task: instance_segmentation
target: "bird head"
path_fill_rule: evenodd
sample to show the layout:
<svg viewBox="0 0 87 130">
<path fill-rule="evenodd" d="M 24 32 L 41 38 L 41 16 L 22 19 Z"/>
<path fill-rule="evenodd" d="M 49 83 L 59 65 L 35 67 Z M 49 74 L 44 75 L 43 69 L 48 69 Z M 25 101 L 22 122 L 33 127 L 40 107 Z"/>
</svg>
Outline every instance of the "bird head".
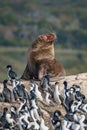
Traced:
<svg viewBox="0 0 87 130">
<path fill-rule="evenodd" d="M 8 69 L 12 69 L 12 66 L 11 65 L 7 65 L 6 68 Z"/>
<path fill-rule="evenodd" d="M 67 81 L 64 81 L 63 83 L 65 88 L 66 87 L 67 89 Z"/>
<path fill-rule="evenodd" d="M 55 85 L 58 85 L 59 83 L 60 82 L 55 82 Z"/>
<path fill-rule="evenodd" d="M 61 111 L 57 110 L 54 112 L 54 116 L 61 116 L 62 115 Z"/>
<path fill-rule="evenodd" d="M 4 112 L 7 112 L 8 110 L 8 108 L 6 107 L 4 107 Z"/>
<path fill-rule="evenodd" d="M 16 113 L 17 109 L 15 106 L 11 106 L 10 108 L 11 112 Z"/>
<path fill-rule="evenodd" d="M 9 81 L 7 80 L 5 80 L 4 79 L 3 84 L 5 84 Z"/>
</svg>

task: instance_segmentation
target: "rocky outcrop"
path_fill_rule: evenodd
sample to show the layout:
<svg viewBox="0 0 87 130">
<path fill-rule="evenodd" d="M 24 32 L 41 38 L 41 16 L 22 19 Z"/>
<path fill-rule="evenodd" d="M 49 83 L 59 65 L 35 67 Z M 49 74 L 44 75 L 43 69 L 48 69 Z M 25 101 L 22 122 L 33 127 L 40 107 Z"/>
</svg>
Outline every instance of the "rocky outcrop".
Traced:
<svg viewBox="0 0 87 130">
<path fill-rule="evenodd" d="M 63 90 L 63 82 L 66 81 L 68 82 L 68 87 L 70 87 L 74 84 L 76 85 L 80 85 L 81 89 L 81 91 L 85 96 L 87 99 L 87 73 L 83 73 L 81 74 L 73 75 L 62 77 L 58 79 L 52 79 L 54 80 L 50 82 L 52 88 L 53 87 L 54 87 L 55 82 L 58 81 L 59 83 L 59 87 L 61 94 Z M 50 126 L 50 117 L 53 113 L 54 111 L 58 109 L 61 110 L 63 115 L 66 113 L 64 109 L 61 105 L 57 105 L 57 104 L 54 106 L 45 104 L 44 102 L 38 100 L 38 103 L 43 113 L 43 116 L 45 120 L 45 124 L 49 126 Z M 7 106 L 8 108 L 12 105 L 14 105 L 18 107 L 20 103 L 14 102 L 10 104 L 8 103 L 0 103 L 0 115 L 1 113 L 2 112 L 4 107 Z M 27 91 L 29 91 L 29 89 L 30 81 L 22 81 L 24 80 L 20 81 L 25 85 Z M 3 85 L 4 84 L 0 83 L 0 92 L 2 91 Z M 11 82 L 8 82 L 8 86 L 11 90 L 12 87 L 10 83 Z M 36 81 L 39 86 L 40 86 L 40 82 L 38 81 Z M 42 96 L 44 97 L 44 95 L 42 92 Z M 41 91 L 41 90 L 39 87 L 40 91 Z"/>
</svg>

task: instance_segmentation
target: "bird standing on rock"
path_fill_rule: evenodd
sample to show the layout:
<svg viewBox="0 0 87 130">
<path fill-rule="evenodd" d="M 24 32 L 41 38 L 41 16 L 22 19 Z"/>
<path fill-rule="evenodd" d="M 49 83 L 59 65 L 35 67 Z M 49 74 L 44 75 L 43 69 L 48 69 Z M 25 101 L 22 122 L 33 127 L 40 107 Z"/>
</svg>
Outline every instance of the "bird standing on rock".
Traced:
<svg viewBox="0 0 87 130">
<path fill-rule="evenodd" d="M 79 108 L 83 113 L 87 113 L 87 103 L 82 103 Z"/>
<path fill-rule="evenodd" d="M 69 111 L 70 107 L 70 106 L 74 100 L 74 94 L 73 96 L 74 90 L 73 88 L 69 88 L 68 90 L 67 85 L 67 81 L 65 81 L 63 82 L 64 86 L 64 97 L 63 95 L 64 99 L 64 100 L 62 104 L 67 112 Z"/>
<path fill-rule="evenodd" d="M 21 101 L 21 103 L 17 111 L 18 116 L 19 114 L 19 113 L 22 109 L 25 105 L 26 107 L 27 100 L 25 98 L 22 103 Z"/>
<path fill-rule="evenodd" d="M 3 83 L 3 89 L 2 94 L 4 98 L 4 101 L 7 102 L 11 103 L 12 101 L 12 96 L 11 91 L 7 86 L 7 84 L 8 80 L 4 80 Z"/>
<path fill-rule="evenodd" d="M 17 112 L 17 108 L 15 106 L 11 106 L 10 109 L 11 116 L 16 122 L 18 118 Z"/>
<path fill-rule="evenodd" d="M 47 74 L 43 76 L 40 82 L 40 85 L 43 91 L 52 91 L 51 87 L 50 86 L 50 76 L 47 72 Z"/>
<path fill-rule="evenodd" d="M 14 128 L 16 124 L 16 122 L 12 117 L 10 113 L 6 113 L 6 119 L 8 123 L 9 123 L 11 128 Z"/>
<path fill-rule="evenodd" d="M 19 114 L 18 123 L 20 130 L 28 129 L 27 128 L 28 126 L 30 122 L 29 122 L 28 118 L 29 118 L 28 114 L 22 111 L 20 111 Z"/>
<path fill-rule="evenodd" d="M 34 85 L 33 89 L 37 99 L 41 100 L 42 102 L 43 100 L 43 98 L 40 91 L 39 92 L 38 86 L 35 82 Z"/>
<path fill-rule="evenodd" d="M 6 106 L 3 110 L 3 113 L 1 117 L 0 118 L 0 128 L 1 126 L 2 130 L 7 130 L 5 129 L 9 130 L 13 130 L 10 128 L 10 125 L 7 120 L 6 117 L 6 116 L 8 109 Z"/>
<path fill-rule="evenodd" d="M 28 99 L 29 97 L 27 91 L 26 92 L 25 87 L 22 83 L 21 85 L 20 82 L 15 79 L 12 81 L 13 87 L 12 85 L 13 88 L 12 89 L 13 95 L 15 99 L 15 100 L 20 99 L 24 99 L 24 98 Z"/>
<path fill-rule="evenodd" d="M 54 88 L 54 100 L 55 100 L 57 104 L 61 104 L 61 99 L 59 98 L 63 98 L 62 97 L 59 91 L 59 87 L 58 84 L 59 86 L 58 82 L 56 82 Z"/>
<path fill-rule="evenodd" d="M 66 93 L 67 93 L 69 89 L 67 87 L 67 81 L 64 81 L 63 83 L 64 87 L 63 89 L 64 93 L 63 91 L 64 101 L 66 97 Z"/>
<path fill-rule="evenodd" d="M 62 117 L 62 113 L 58 110 L 55 110 L 55 111 L 52 116 L 51 119 L 51 124 L 52 130 L 61 130 L 61 122 L 60 117 Z"/>
<path fill-rule="evenodd" d="M 51 97 L 50 93 L 45 91 L 46 95 L 45 99 L 47 104 L 50 105 L 54 106 L 56 104 L 51 100 L 50 95 Z"/>
<path fill-rule="evenodd" d="M 17 75 L 13 70 L 11 65 L 7 65 L 8 73 L 8 77 L 12 84 L 13 79 L 16 79 L 17 77 Z"/>
<path fill-rule="evenodd" d="M 87 122 L 86 124 L 84 123 L 85 119 L 85 115 L 82 114 L 79 120 L 81 130 L 85 130 L 86 127 L 87 129 Z"/>
</svg>

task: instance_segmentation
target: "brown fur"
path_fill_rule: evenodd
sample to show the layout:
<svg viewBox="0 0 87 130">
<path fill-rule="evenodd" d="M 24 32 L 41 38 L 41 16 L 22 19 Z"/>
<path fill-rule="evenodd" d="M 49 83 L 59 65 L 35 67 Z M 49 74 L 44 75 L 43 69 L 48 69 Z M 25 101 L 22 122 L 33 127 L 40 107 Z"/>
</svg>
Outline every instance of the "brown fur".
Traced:
<svg viewBox="0 0 87 130">
<path fill-rule="evenodd" d="M 26 67 L 24 72 L 22 76 L 22 79 L 28 80 L 29 79 L 35 78 L 36 79 L 41 79 L 46 73 L 47 72 L 49 73 L 51 77 L 58 77 L 63 76 L 65 75 L 65 71 L 62 65 L 55 59 L 54 48 L 54 40 L 56 39 L 56 35 L 53 33 L 51 34 L 41 35 L 37 37 L 37 38 L 32 45 L 31 49 L 30 50 L 28 55 L 28 59 Z"/>
</svg>

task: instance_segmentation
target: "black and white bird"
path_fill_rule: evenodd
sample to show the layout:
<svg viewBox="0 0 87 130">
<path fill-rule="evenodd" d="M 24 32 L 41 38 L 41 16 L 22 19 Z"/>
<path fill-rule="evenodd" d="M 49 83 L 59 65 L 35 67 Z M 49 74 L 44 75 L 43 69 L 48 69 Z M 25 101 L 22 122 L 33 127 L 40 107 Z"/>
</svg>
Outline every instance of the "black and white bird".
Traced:
<svg viewBox="0 0 87 130">
<path fill-rule="evenodd" d="M 64 99 L 62 103 L 62 104 L 67 112 L 69 111 L 71 105 L 74 100 L 74 96 L 73 93 L 74 89 L 73 88 L 69 88 L 68 90 L 67 86 L 67 82 L 65 80 L 63 84 L 64 84 L 64 94 L 63 92 L 64 97 L 63 95 Z"/>
<path fill-rule="evenodd" d="M 26 106 L 27 100 L 25 98 L 21 103 L 18 109 L 17 108 L 17 113 L 19 116 L 19 112 Z"/>
<path fill-rule="evenodd" d="M 27 129 L 27 128 L 30 123 L 28 119 L 28 117 L 27 113 L 23 112 L 25 111 L 20 111 L 19 114 L 18 123 L 20 130 L 22 130 Z"/>
<path fill-rule="evenodd" d="M 52 130 L 57 130 L 57 129 L 61 130 L 61 122 L 60 117 L 62 117 L 62 113 L 58 110 L 56 110 L 53 114 L 51 118 L 51 126 Z"/>
<path fill-rule="evenodd" d="M 25 87 L 22 83 L 21 85 L 20 82 L 14 79 L 12 82 L 13 86 L 12 87 L 13 97 L 14 95 L 15 100 L 20 99 L 24 99 L 24 98 L 28 99 L 29 97 L 27 91 L 26 92 Z"/>
<path fill-rule="evenodd" d="M 50 76 L 47 72 L 46 76 L 45 74 L 40 81 L 40 85 L 43 91 L 46 91 L 53 92 L 50 86 Z"/>
<path fill-rule="evenodd" d="M 58 82 L 56 82 L 54 88 L 54 99 L 57 104 L 61 104 L 61 103 L 63 99 L 63 98 L 59 91 L 59 86 Z"/>
<path fill-rule="evenodd" d="M 17 111 L 18 117 L 18 123 L 20 130 L 26 129 L 27 130 L 27 126 L 28 127 L 30 122 L 29 121 L 30 116 L 30 112 L 29 108 L 27 104 L 27 99 L 24 99 L 23 102 L 22 101 Z"/>
<path fill-rule="evenodd" d="M 79 91 L 80 93 L 81 87 L 78 85 L 73 84 L 73 88 L 74 87 L 76 92 Z"/>
<path fill-rule="evenodd" d="M 80 106 L 82 103 L 82 101 L 75 101 L 77 100 L 73 101 L 71 105 L 69 110 L 72 112 L 77 112 L 78 111 Z"/>
<path fill-rule="evenodd" d="M 80 91 L 76 91 L 75 94 L 75 100 L 79 100 L 78 101 L 86 99 L 85 98 L 85 97 Z"/>
<path fill-rule="evenodd" d="M 47 104 L 48 105 L 55 106 L 55 103 L 51 100 L 51 96 L 49 92 L 45 91 L 46 97 L 45 95 L 45 100 Z"/>
<path fill-rule="evenodd" d="M 67 85 L 68 87 L 67 81 L 65 81 L 63 82 L 64 88 L 65 89 L 63 90 L 68 91 Z"/>
<path fill-rule="evenodd" d="M 48 72 L 46 70 L 46 73 L 42 78 L 40 82 L 41 87 L 43 88 L 45 85 L 46 82 L 49 86 L 50 84 L 50 76 Z"/>
<path fill-rule="evenodd" d="M 38 105 L 37 99 L 35 93 L 33 93 L 33 90 L 31 90 L 30 95 L 30 112 L 33 119 L 35 122 L 36 120 L 40 121 L 40 117 L 39 116 L 41 115 L 41 111 Z"/>
<path fill-rule="evenodd" d="M 78 120 L 78 116 L 77 112 L 69 112 L 65 114 L 64 119 L 65 120 L 69 121 L 70 122 L 74 122 L 76 124 L 79 124 Z M 73 127 L 74 129 L 74 123 L 73 126 L 71 123 L 70 126 L 72 125 Z M 76 125 L 75 127 L 79 127 L 80 126 Z M 69 123 L 68 122 L 68 124 L 69 124 Z"/>
<path fill-rule="evenodd" d="M 33 95 L 30 100 L 30 107 L 32 107 L 36 109 L 38 109 L 36 95 L 34 98 L 34 95 Z"/>
<path fill-rule="evenodd" d="M 75 85 L 75 84 L 71 87 L 74 88 L 75 91 L 73 92 L 74 94 L 75 100 L 78 100 L 79 101 L 83 99 L 84 100 L 85 99 L 85 95 L 84 95 L 80 92 L 81 88 L 79 85 Z"/>
<path fill-rule="evenodd" d="M 61 123 L 62 130 L 71 130 L 66 126 L 68 125 L 68 121 L 64 120 L 62 120 Z"/>
<path fill-rule="evenodd" d="M 87 102 L 81 102 L 83 103 L 79 106 L 79 110 L 81 110 L 85 115 L 87 112 Z"/>
<path fill-rule="evenodd" d="M 40 99 L 38 100 L 43 101 L 43 97 L 42 97 L 41 93 L 38 88 L 38 85 L 34 82 L 33 92 L 35 93 L 37 99 Z"/>
<path fill-rule="evenodd" d="M 63 84 L 64 87 L 63 90 L 64 101 L 67 95 L 68 98 L 69 94 L 70 93 L 71 93 L 72 88 L 71 91 L 69 87 L 68 89 L 68 85 L 67 81 L 64 81 Z"/>
<path fill-rule="evenodd" d="M 7 84 L 8 80 L 4 80 L 3 83 L 3 87 L 2 94 L 4 98 L 4 102 L 8 102 L 11 103 L 12 101 L 12 95 L 11 91 L 7 86 Z"/>
<path fill-rule="evenodd" d="M 67 81 L 65 81 L 63 82 L 64 88 L 63 89 L 64 93 L 63 91 L 64 100 L 66 99 L 66 95 L 68 97 L 70 95 L 68 95 L 70 91 L 69 87 L 68 89 L 68 85 Z"/>
<path fill-rule="evenodd" d="M 36 95 L 34 89 L 31 89 L 29 92 L 29 97 L 30 101 L 29 99 L 30 103 L 32 99 L 36 99 Z"/>
<path fill-rule="evenodd" d="M 87 124 L 84 123 L 85 119 L 85 115 L 82 114 L 80 117 L 79 121 L 80 125 L 80 129 L 82 130 L 86 130 L 84 129 L 87 128 Z"/>
<path fill-rule="evenodd" d="M 26 129 L 26 130 L 30 129 L 34 130 L 33 129 L 39 130 L 39 126 L 37 122 L 38 119 L 39 121 L 39 115 L 36 109 L 32 107 L 32 109 L 28 109 L 27 105 L 24 101 L 24 104 L 20 106 L 20 108 L 18 109 L 20 109 L 18 113 L 19 113 L 19 119 L 18 123 L 20 128 L 20 130 Z M 28 119 L 31 119 L 32 118 L 33 119 L 32 122 Z"/>
<path fill-rule="evenodd" d="M 15 71 L 13 71 L 13 69 L 11 65 L 7 65 L 8 73 L 8 77 L 11 82 L 14 81 L 12 80 L 17 78 L 17 75 Z"/>
<path fill-rule="evenodd" d="M 52 119 L 51 117 L 51 129 L 54 130 L 62 130 L 61 127 L 61 120 L 56 116 Z"/>
<path fill-rule="evenodd" d="M 6 113 L 6 119 L 8 123 L 9 123 L 11 128 L 14 128 L 16 124 L 16 122 L 13 118 L 10 113 Z"/>
<path fill-rule="evenodd" d="M 30 109 L 30 114 L 34 122 L 40 121 L 40 117 L 37 109 L 32 107 Z"/>
<path fill-rule="evenodd" d="M 17 108 L 15 106 L 11 106 L 10 109 L 11 116 L 15 121 L 16 123 L 18 118 L 17 112 Z"/>
<path fill-rule="evenodd" d="M 6 115 L 8 111 L 8 108 L 6 106 L 3 110 L 2 116 L 0 118 L 0 126 L 3 130 L 8 129 L 8 130 L 12 130 L 9 123 L 8 122 L 6 118 Z"/>
</svg>

